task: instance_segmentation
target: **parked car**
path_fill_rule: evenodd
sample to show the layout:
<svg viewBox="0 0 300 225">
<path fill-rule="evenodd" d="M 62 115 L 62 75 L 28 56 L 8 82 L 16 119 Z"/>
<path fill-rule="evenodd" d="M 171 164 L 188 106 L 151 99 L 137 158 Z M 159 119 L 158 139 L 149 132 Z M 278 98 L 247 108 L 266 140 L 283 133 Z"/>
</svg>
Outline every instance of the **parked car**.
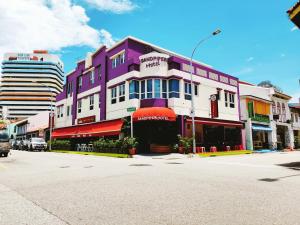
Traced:
<svg viewBox="0 0 300 225">
<path fill-rule="evenodd" d="M 11 145 L 9 141 L 9 137 L 7 133 L 4 131 L 0 131 L 0 157 L 2 156 L 7 157 L 10 151 L 11 147 Z"/>
<path fill-rule="evenodd" d="M 28 150 L 32 151 L 36 150 L 43 151 L 41 150 L 46 150 L 47 148 L 47 144 L 43 138 L 29 138 L 31 139 L 27 142 L 27 146 Z"/>
</svg>

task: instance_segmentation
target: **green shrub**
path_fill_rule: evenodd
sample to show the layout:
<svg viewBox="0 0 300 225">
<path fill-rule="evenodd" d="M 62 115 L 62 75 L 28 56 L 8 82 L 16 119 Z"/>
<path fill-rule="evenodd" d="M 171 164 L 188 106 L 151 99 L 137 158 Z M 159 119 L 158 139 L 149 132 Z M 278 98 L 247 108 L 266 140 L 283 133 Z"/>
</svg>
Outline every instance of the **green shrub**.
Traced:
<svg viewBox="0 0 300 225">
<path fill-rule="evenodd" d="M 68 140 L 52 140 L 51 143 L 51 148 L 54 150 L 71 150 L 71 142 Z M 48 141 L 48 149 L 50 145 L 50 141 Z"/>
</svg>

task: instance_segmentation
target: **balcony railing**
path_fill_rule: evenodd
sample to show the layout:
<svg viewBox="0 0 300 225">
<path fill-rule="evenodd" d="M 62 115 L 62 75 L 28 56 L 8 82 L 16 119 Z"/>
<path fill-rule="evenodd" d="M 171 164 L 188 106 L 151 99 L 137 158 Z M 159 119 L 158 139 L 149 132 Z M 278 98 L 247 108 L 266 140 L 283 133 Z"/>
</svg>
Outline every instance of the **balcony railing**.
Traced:
<svg viewBox="0 0 300 225">
<path fill-rule="evenodd" d="M 257 114 L 253 114 L 255 115 L 250 118 L 254 121 L 268 123 L 270 122 L 269 116 L 267 115 Z"/>
</svg>

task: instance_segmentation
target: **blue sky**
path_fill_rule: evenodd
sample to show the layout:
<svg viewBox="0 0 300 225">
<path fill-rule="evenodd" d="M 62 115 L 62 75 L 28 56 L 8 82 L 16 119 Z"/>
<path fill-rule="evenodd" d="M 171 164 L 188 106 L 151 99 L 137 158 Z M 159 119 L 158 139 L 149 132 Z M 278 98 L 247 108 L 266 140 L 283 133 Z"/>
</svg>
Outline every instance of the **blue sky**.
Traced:
<svg viewBox="0 0 300 225">
<path fill-rule="evenodd" d="M 59 54 L 64 62 L 66 73 L 74 68 L 78 59 L 83 59 L 88 51 L 92 51 L 102 43 L 117 41 L 129 35 L 136 37 L 189 57 L 195 44 L 201 39 L 217 28 L 221 29 L 222 33 L 202 45 L 196 54 L 195 58 L 208 64 L 221 71 L 238 77 L 242 80 L 257 84 L 263 80 L 270 80 L 275 84 L 279 86 L 287 93 L 295 97 L 300 96 L 300 89 L 298 81 L 300 77 L 300 53 L 299 49 L 300 33 L 288 19 L 286 12 L 298 0 L 255 0 L 249 1 L 225 0 L 46 0 L 28 0 L 25 5 L 24 0 L 17 0 L 19 4 L 8 2 L 0 3 L 0 10 L 8 13 L 0 15 L 0 29 L 5 31 L 8 37 L 11 31 L 12 38 L 0 37 L 0 53 L 13 50 L 41 49 L 45 48 Z M 32 35 L 42 30 L 43 38 L 38 35 Z"/>
</svg>

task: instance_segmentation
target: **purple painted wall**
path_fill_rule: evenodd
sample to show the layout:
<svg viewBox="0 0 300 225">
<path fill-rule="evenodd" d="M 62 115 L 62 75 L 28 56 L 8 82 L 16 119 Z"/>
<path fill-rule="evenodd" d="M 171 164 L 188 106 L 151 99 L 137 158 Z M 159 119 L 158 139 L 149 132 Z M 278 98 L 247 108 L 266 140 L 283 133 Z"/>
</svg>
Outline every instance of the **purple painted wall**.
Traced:
<svg viewBox="0 0 300 225">
<path fill-rule="evenodd" d="M 78 78 L 82 73 L 90 68 L 85 68 L 85 61 L 78 62 L 75 71 L 67 77 L 66 82 L 72 82 L 73 88 L 72 122 L 73 126 L 77 117 L 77 94 L 91 89 L 98 86 L 101 86 L 100 97 L 100 120 L 106 120 L 106 91 L 107 87 L 106 85 L 108 81 L 124 74 L 132 70 L 139 70 L 139 56 L 149 53 L 154 50 L 152 47 L 131 39 L 127 39 L 108 51 L 106 47 L 103 47 L 93 54 L 92 59 L 92 66 L 95 67 L 95 84 L 90 84 L 90 72 L 83 75 L 82 86 L 81 90 L 77 90 L 78 86 Z M 164 99 L 146 99 L 141 101 L 141 107 L 145 107 L 158 106 L 167 107 L 167 101 Z M 183 59 L 176 56 L 171 56 L 169 60 L 170 69 L 178 69 L 182 70 L 182 63 L 189 64 L 189 60 Z M 123 50 L 125 50 L 125 63 L 117 66 L 116 68 L 112 68 L 112 61 L 110 57 Z M 193 66 L 209 72 L 224 76 L 237 81 L 239 79 L 211 68 L 201 65 L 197 63 L 193 63 Z M 65 86 L 62 93 L 57 95 L 56 100 L 59 101 L 67 97 L 66 86 Z M 98 78 L 98 66 L 101 65 L 101 79 Z M 237 92 L 239 95 L 239 89 L 237 86 Z M 221 82 L 219 77 L 217 82 Z"/>
<path fill-rule="evenodd" d="M 168 107 L 168 100 L 166 99 L 155 98 L 153 99 L 144 99 L 140 100 L 140 106 L 141 108 L 148 107 Z"/>
</svg>

